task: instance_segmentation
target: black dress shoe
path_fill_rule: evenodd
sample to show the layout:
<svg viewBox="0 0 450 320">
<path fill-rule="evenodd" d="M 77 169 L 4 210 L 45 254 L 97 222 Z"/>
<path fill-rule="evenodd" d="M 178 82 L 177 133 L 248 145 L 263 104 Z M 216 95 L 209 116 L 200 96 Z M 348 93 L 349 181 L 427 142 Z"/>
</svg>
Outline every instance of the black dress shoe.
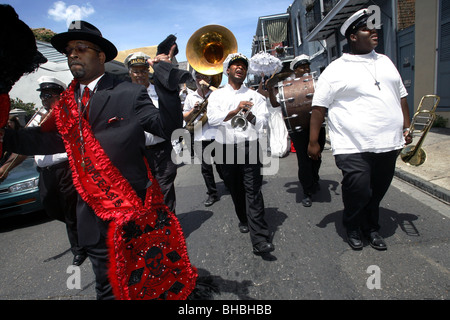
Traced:
<svg viewBox="0 0 450 320">
<path fill-rule="evenodd" d="M 75 255 L 73 259 L 73 263 L 72 264 L 76 266 L 78 266 L 82 265 L 82 263 L 86 260 L 87 256 L 86 254 L 77 254 L 79 255 Z"/>
<path fill-rule="evenodd" d="M 305 195 L 303 199 L 302 200 L 302 205 L 305 207 L 310 207 L 312 206 L 312 202 L 311 195 Z"/>
<path fill-rule="evenodd" d="M 369 234 L 368 239 L 370 246 L 378 250 L 387 250 L 387 246 L 384 240 L 378 233 L 379 232 L 373 232 Z"/>
<path fill-rule="evenodd" d="M 356 250 L 360 250 L 363 248 L 363 244 L 359 231 L 353 230 L 347 232 L 347 241 L 352 249 Z"/>
<path fill-rule="evenodd" d="M 274 246 L 272 243 L 265 241 L 263 241 L 253 246 L 253 253 L 258 255 L 261 254 L 265 254 L 274 251 Z"/>
<path fill-rule="evenodd" d="M 243 223 L 239 223 L 239 229 L 241 233 L 248 233 L 249 231 L 248 225 Z"/>
<path fill-rule="evenodd" d="M 204 203 L 205 206 L 208 207 L 212 205 L 216 202 L 219 201 L 219 197 L 218 199 L 217 195 L 209 195 L 207 200 Z"/>
</svg>

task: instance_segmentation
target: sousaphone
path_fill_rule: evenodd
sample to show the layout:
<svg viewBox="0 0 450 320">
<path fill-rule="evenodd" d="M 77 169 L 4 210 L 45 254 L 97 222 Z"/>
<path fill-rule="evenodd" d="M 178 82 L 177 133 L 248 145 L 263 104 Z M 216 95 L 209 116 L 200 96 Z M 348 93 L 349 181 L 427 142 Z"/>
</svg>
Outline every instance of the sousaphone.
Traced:
<svg viewBox="0 0 450 320">
<path fill-rule="evenodd" d="M 223 26 L 217 25 L 207 25 L 197 30 L 189 39 L 186 48 L 186 56 L 189 63 L 197 72 L 207 75 L 216 75 L 223 72 L 223 63 L 229 54 L 237 52 L 237 41 L 232 32 Z"/>
<path fill-rule="evenodd" d="M 217 25 L 207 25 L 197 30 L 189 39 L 186 48 L 186 56 L 189 63 L 193 69 L 202 74 L 212 76 L 210 86 L 217 88 L 221 85 L 223 70 L 223 64 L 228 55 L 237 52 L 237 41 L 232 32 L 223 26 Z M 200 105 L 200 108 L 192 117 L 185 127 L 192 133 L 194 129 L 194 123 L 199 115 L 203 114 L 201 118 L 196 122 L 202 124 L 206 122 L 207 96 Z"/>
</svg>

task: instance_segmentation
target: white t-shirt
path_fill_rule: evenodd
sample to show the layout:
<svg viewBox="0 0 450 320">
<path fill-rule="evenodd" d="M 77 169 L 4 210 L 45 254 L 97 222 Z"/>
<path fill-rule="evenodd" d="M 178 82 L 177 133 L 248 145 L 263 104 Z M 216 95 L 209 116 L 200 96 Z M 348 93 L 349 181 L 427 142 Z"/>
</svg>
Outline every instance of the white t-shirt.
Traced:
<svg viewBox="0 0 450 320">
<path fill-rule="evenodd" d="M 215 140 L 215 132 L 217 128 L 210 126 L 209 121 L 205 122 L 202 127 L 201 125 L 195 126 L 198 122 L 201 116 L 200 114 L 194 122 L 194 141 L 198 141 Z M 201 96 L 200 96 L 197 90 L 189 93 L 186 97 L 184 104 L 183 113 L 187 112 L 194 108 L 196 103 L 201 103 L 205 99 Z"/>
<path fill-rule="evenodd" d="M 367 152 L 380 153 L 400 149 L 404 146 L 403 127 L 403 115 L 401 107 L 401 99 L 408 94 L 403 84 L 400 74 L 390 59 L 386 56 L 373 51 L 364 55 L 356 55 L 346 54 L 329 65 L 319 78 L 316 86 L 312 106 L 328 107 L 328 120 L 330 140 L 334 155 Z M 377 80 L 379 87 L 374 84 Z"/>
<path fill-rule="evenodd" d="M 265 99 L 261 94 L 242 85 L 238 90 L 234 90 L 228 83 L 224 87 L 212 92 L 208 100 L 208 106 L 207 111 L 208 121 L 210 125 L 218 127 L 215 138 L 218 143 L 225 144 L 232 144 L 247 141 L 254 141 L 259 138 L 259 134 L 267 124 L 269 113 L 267 109 Z M 231 127 L 231 120 L 224 122 L 229 112 L 237 108 L 241 101 L 249 101 L 252 99 L 253 106 L 251 112 L 256 118 L 255 126 L 249 123 L 247 129 L 243 131 Z"/>
</svg>

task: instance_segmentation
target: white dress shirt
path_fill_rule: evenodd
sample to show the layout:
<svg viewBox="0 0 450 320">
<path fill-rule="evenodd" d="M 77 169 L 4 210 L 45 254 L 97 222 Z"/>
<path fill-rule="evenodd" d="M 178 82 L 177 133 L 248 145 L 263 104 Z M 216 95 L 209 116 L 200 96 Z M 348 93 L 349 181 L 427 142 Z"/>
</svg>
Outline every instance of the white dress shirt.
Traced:
<svg viewBox="0 0 450 320">
<path fill-rule="evenodd" d="M 208 100 L 208 106 L 207 111 L 208 121 L 210 125 L 218 127 L 215 138 L 218 143 L 225 144 L 233 144 L 245 141 L 253 141 L 258 139 L 260 134 L 267 125 L 269 114 L 266 105 L 265 97 L 253 90 L 243 85 L 237 90 L 227 83 L 224 87 L 212 92 Z M 251 101 L 253 104 L 251 111 L 256 120 L 254 125 L 249 122 L 246 130 L 244 131 L 237 129 L 231 127 L 231 119 L 228 121 L 224 121 L 230 111 L 235 110 L 241 101 Z"/>
<path fill-rule="evenodd" d="M 145 132 L 145 136 L 146 140 L 145 144 L 146 146 L 155 145 L 164 141 L 166 140 L 161 137 L 160 137 L 148 132 Z M 152 101 L 156 108 L 159 108 L 158 98 L 154 85 L 150 83 L 148 87 L 147 86 L 147 91 Z"/>
</svg>

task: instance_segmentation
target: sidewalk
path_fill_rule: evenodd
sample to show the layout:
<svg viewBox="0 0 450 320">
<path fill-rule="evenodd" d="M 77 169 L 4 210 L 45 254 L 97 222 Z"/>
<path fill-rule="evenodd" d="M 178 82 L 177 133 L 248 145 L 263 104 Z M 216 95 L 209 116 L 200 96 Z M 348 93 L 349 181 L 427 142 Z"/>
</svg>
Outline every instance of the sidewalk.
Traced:
<svg viewBox="0 0 450 320">
<path fill-rule="evenodd" d="M 399 178 L 450 204 L 450 167 L 449 163 L 450 155 L 450 128 L 432 128 L 425 138 L 422 148 L 426 153 L 426 160 L 421 166 L 410 166 L 403 162 L 399 156 L 397 161 L 395 176 Z M 420 137 L 414 137 L 413 145 L 418 142 Z"/>
</svg>

